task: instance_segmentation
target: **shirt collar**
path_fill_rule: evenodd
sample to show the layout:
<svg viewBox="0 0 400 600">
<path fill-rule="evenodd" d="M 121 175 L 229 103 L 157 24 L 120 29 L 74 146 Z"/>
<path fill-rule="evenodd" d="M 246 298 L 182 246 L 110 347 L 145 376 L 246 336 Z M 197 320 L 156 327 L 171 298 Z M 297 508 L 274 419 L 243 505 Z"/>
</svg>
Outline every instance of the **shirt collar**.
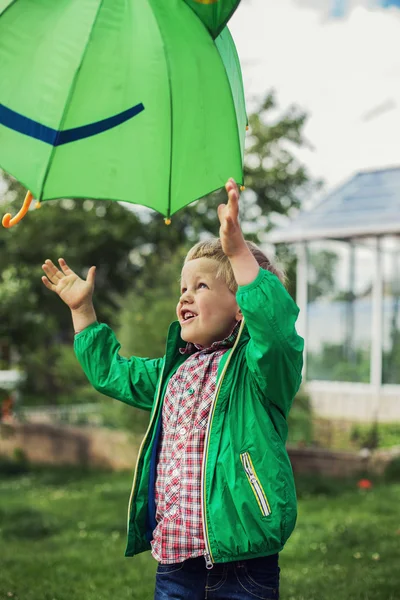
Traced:
<svg viewBox="0 0 400 600">
<path fill-rule="evenodd" d="M 182 348 L 179 350 L 181 354 L 191 354 L 200 351 L 207 353 L 211 353 L 222 348 L 228 348 L 233 346 L 237 338 L 241 323 L 241 321 L 237 321 L 232 330 L 230 334 L 223 340 L 214 342 L 211 346 L 205 347 L 189 342 L 187 343 L 186 347 Z"/>
</svg>

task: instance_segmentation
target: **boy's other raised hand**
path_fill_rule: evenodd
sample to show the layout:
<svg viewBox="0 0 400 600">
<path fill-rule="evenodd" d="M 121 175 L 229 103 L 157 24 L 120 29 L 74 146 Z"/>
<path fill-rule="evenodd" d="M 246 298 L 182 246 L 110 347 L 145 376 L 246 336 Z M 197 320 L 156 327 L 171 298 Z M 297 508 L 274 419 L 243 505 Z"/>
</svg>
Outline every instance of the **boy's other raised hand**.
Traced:
<svg viewBox="0 0 400 600">
<path fill-rule="evenodd" d="M 60 258 L 59 261 L 60 269 L 56 267 L 52 261 L 47 259 L 42 267 L 46 275 L 42 277 L 43 284 L 50 290 L 58 294 L 65 303 L 73 311 L 84 309 L 92 305 L 92 298 L 94 289 L 95 273 L 95 267 L 91 267 L 88 273 L 86 280 L 81 278 L 73 271 L 68 266 L 64 259 Z"/>
<path fill-rule="evenodd" d="M 218 215 L 220 223 L 220 236 L 223 252 L 229 257 L 235 256 L 247 249 L 241 229 L 239 221 L 239 190 L 235 181 L 231 177 L 228 181 L 225 186 L 228 196 L 228 203 L 219 205 L 218 208 Z"/>
</svg>

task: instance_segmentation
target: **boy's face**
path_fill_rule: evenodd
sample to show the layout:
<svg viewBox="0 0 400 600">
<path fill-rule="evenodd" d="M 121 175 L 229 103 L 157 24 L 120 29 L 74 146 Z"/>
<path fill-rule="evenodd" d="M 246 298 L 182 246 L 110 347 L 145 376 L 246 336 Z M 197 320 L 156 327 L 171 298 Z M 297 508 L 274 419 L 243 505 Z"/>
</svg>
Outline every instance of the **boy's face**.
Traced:
<svg viewBox="0 0 400 600">
<path fill-rule="evenodd" d="M 181 325 L 181 336 L 184 341 L 193 343 L 208 348 L 213 342 L 222 340 L 230 334 L 236 322 L 242 318 L 235 296 L 229 289 L 224 280 L 216 278 L 218 264 L 215 260 L 208 258 L 197 258 L 186 263 L 182 269 L 181 282 L 181 296 L 176 309 L 178 319 Z"/>
</svg>

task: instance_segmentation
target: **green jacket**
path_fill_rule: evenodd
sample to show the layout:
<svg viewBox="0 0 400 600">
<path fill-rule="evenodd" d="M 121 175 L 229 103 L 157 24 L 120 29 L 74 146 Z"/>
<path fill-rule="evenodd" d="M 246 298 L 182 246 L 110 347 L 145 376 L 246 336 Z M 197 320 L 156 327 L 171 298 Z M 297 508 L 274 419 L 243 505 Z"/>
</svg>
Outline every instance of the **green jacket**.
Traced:
<svg viewBox="0 0 400 600">
<path fill-rule="evenodd" d="M 236 298 L 244 317 L 235 345 L 224 354 L 219 366 L 216 390 L 206 431 L 202 476 L 202 504 L 203 524 L 206 546 L 206 561 L 225 562 L 269 555 L 280 551 L 293 530 L 297 512 L 295 488 L 291 466 L 285 447 L 287 436 L 287 418 L 292 402 L 301 382 L 303 340 L 295 331 L 298 308 L 276 276 L 260 268 L 258 276 L 251 284 L 239 287 Z M 174 321 L 169 329 L 165 357 L 158 359 L 132 357 L 128 360 L 119 356 L 120 345 L 108 325 L 94 323 L 75 337 L 75 352 L 89 380 L 98 391 L 136 407 L 151 411 L 150 423 L 139 451 L 128 511 L 128 539 L 126 555 L 132 556 L 151 548 L 146 534 L 151 454 L 168 380 L 187 357 L 178 351 L 187 344 L 180 338 L 180 324 Z"/>
</svg>

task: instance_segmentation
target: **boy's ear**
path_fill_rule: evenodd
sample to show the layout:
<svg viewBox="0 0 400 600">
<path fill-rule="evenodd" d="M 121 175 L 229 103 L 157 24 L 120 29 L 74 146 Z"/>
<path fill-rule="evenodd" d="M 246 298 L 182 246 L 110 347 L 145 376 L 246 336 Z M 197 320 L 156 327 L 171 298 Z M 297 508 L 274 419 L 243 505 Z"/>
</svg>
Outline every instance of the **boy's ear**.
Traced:
<svg viewBox="0 0 400 600">
<path fill-rule="evenodd" d="M 236 321 L 241 321 L 243 319 L 243 315 L 241 310 L 239 307 L 235 316 Z"/>
</svg>

